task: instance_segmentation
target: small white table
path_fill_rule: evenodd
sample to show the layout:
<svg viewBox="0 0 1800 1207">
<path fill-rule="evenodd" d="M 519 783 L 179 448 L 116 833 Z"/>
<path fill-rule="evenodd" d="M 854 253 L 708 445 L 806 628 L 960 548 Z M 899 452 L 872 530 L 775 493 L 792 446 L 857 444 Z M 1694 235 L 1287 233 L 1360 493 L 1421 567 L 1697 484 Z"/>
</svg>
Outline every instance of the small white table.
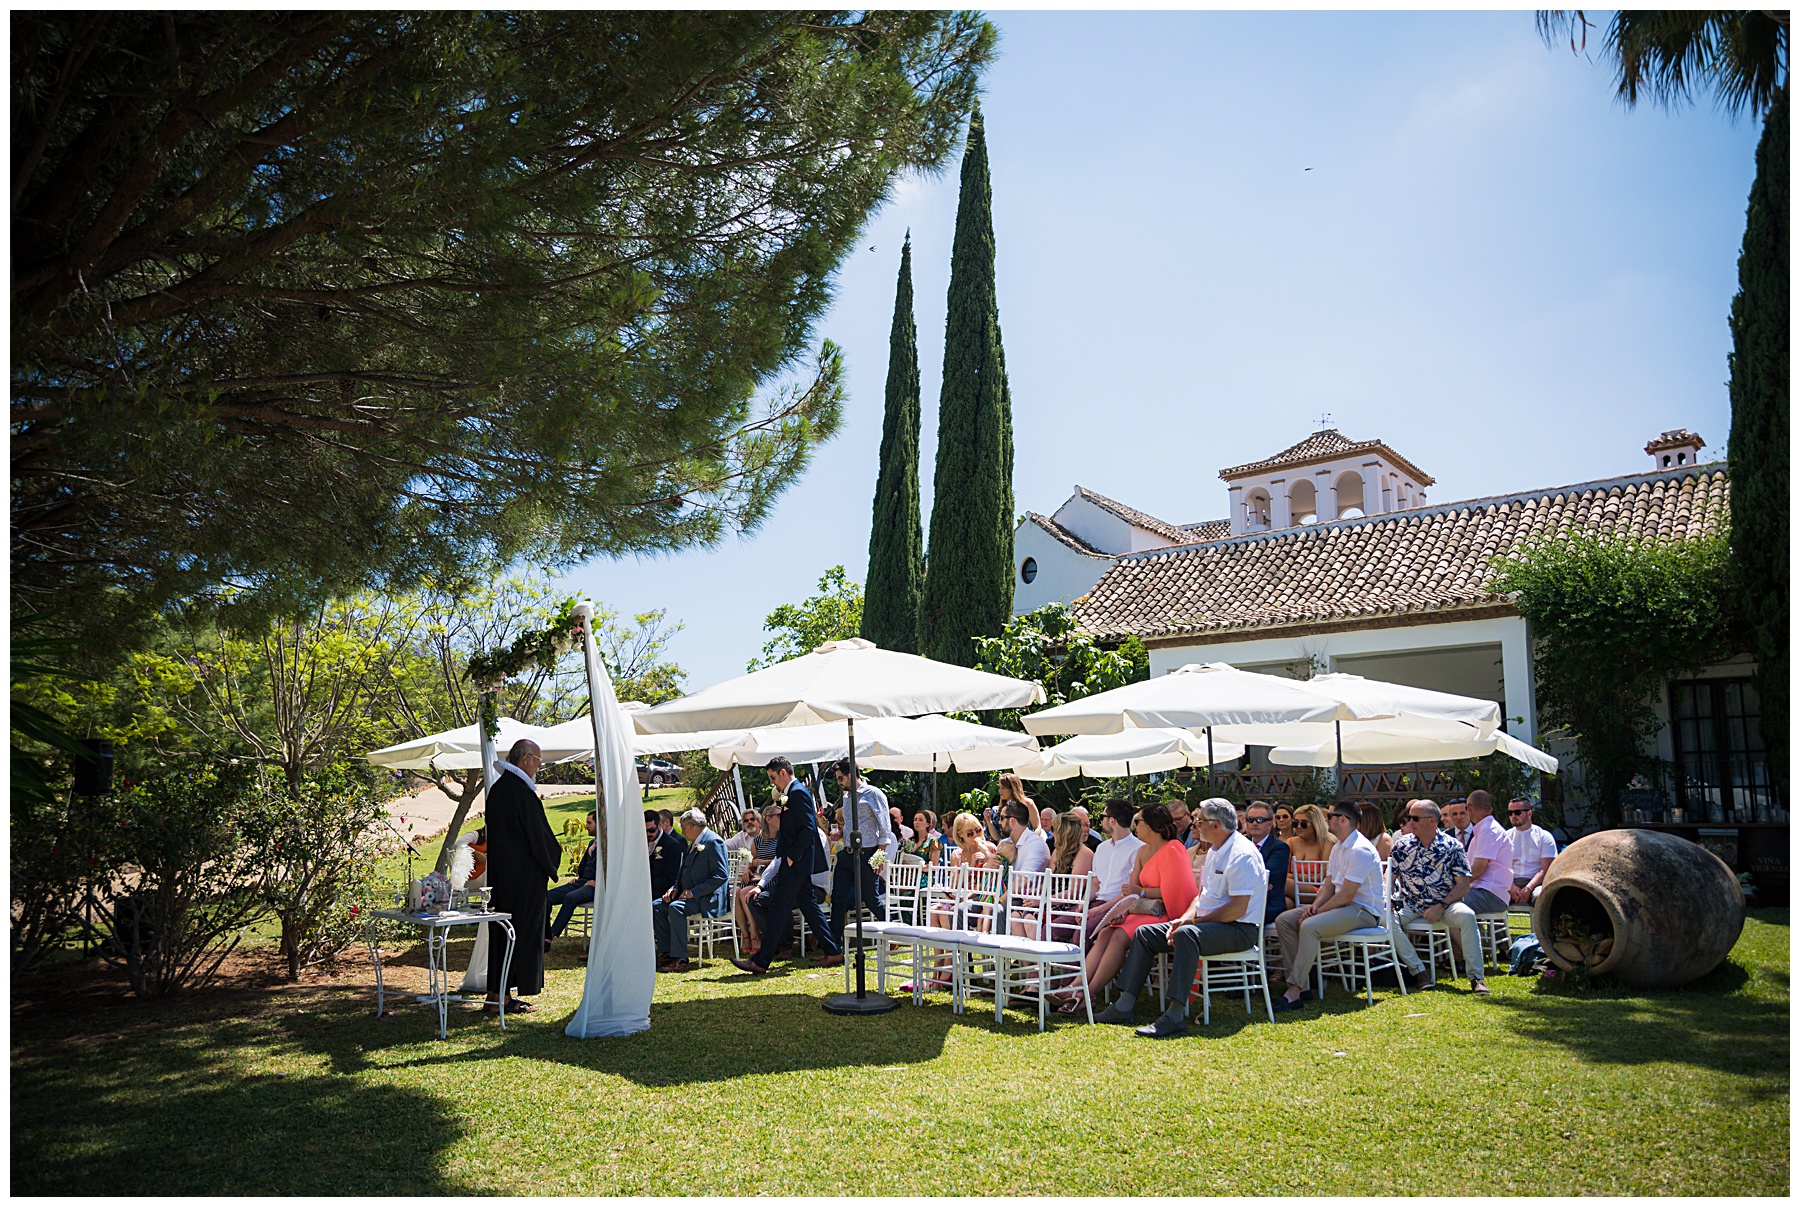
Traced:
<svg viewBox="0 0 1800 1207">
<path fill-rule="evenodd" d="M 372 912 L 364 934 L 377 980 L 377 1018 L 382 1015 L 385 993 L 379 945 L 373 925 L 377 918 L 413 923 L 425 930 L 428 957 L 429 993 L 415 996 L 416 1001 L 437 1006 L 440 1026 L 440 1040 L 447 1037 L 448 1004 L 452 1002 L 486 1002 L 488 995 L 470 996 L 450 992 L 447 953 L 450 927 L 493 922 L 505 931 L 507 942 L 502 968 L 501 990 L 498 995 L 500 1024 L 504 1031 L 505 984 L 517 937 L 508 912 L 484 912 L 412 913 L 399 910 L 377 910 Z"/>
</svg>

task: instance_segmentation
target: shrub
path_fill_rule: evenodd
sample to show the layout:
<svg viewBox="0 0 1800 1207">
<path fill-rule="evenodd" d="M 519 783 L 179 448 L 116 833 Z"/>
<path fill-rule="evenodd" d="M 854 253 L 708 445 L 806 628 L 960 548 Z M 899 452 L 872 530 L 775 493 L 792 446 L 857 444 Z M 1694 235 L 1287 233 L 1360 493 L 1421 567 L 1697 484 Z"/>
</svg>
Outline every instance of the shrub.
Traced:
<svg viewBox="0 0 1800 1207">
<path fill-rule="evenodd" d="M 380 852 L 379 824 L 384 807 L 354 768 L 334 767 L 301 783 L 297 793 L 264 791 L 259 807 L 247 813 L 244 824 L 245 837 L 258 851 L 267 876 L 265 900 L 281 925 L 280 946 L 290 980 L 297 980 L 302 967 L 336 955 L 361 936 L 365 912 L 378 897 L 377 868 Z"/>
<path fill-rule="evenodd" d="M 31 973 L 49 955 L 65 946 L 80 922 L 80 908 L 91 871 L 98 861 L 89 849 L 96 843 L 93 830 L 80 824 L 66 799 L 16 793 L 12 802 L 9 850 L 12 900 L 12 969 L 15 976 Z"/>
<path fill-rule="evenodd" d="M 144 997 L 163 997 L 209 981 L 249 927 L 267 912 L 267 874 L 255 845 L 245 839 L 244 828 L 262 804 L 250 769 L 195 761 L 160 771 L 118 794 L 104 828 L 107 849 L 101 865 L 118 870 L 99 895 L 98 914 L 111 937 L 101 954 L 125 970 L 133 992 Z"/>
</svg>

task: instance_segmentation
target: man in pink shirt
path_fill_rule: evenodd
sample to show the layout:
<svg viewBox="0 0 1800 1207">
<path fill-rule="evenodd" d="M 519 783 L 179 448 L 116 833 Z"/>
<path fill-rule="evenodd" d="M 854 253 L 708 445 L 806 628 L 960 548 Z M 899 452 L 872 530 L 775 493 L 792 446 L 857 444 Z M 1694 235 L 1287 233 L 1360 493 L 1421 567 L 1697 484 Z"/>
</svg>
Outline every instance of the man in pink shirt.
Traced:
<svg viewBox="0 0 1800 1207">
<path fill-rule="evenodd" d="M 1469 794 L 1466 804 L 1473 823 L 1467 852 L 1473 877 L 1472 886 L 1462 900 L 1478 914 L 1506 912 L 1512 884 L 1512 847 L 1505 829 L 1494 818 L 1491 798 L 1485 790 L 1477 789 Z"/>
</svg>

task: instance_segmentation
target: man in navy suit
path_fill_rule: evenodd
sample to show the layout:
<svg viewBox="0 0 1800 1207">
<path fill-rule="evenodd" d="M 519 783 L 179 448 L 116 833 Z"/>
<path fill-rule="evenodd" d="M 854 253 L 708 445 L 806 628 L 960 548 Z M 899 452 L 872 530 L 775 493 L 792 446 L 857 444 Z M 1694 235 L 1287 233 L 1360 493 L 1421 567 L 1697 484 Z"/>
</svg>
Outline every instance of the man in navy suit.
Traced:
<svg viewBox="0 0 1800 1207">
<path fill-rule="evenodd" d="M 709 918 L 721 916 L 729 908 L 728 859 L 723 838 L 706 826 L 703 811 L 693 807 L 680 815 L 680 827 L 688 844 L 675 885 L 653 902 L 653 921 L 659 954 L 658 971 L 687 972 L 688 919 L 695 915 Z"/>
<path fill-rule="evenodd" d="M 1272 925 L 1275 918 L 1286 909 L 1285 888 L 1291 857 L 1291 849 L 1276 833 L 1273 827 L 1273 808 L 1264 801 L 1251 802 L 1243 815 L 1246 827 L 1245 835 L 1254 844 L 1261 855 L 1268 873 L 1269 887 L 1264 925 Z"/>
<path fill-rule="evenodd" d="M 756 975 L 765 974 L 789 927 L 790 914 L 797 908 L 825 955 L 820 964 L 827 967 L 843 963 L 843 957 L 812 891 L 812 875 L 826 871 L 826 856 L 818 834 L 817 814 L 811 793 L 795 779 L 790 761 L 779 756 L 771 760 L 766 769 L 771 785 L 786 796 L 786 806 L 782 814 L 775 855 L 778 871 L 769 895 L 768 924 L 764 929 L 762 946 L 750 960 L 733 959 L 734 966 Z"/>
</svg>

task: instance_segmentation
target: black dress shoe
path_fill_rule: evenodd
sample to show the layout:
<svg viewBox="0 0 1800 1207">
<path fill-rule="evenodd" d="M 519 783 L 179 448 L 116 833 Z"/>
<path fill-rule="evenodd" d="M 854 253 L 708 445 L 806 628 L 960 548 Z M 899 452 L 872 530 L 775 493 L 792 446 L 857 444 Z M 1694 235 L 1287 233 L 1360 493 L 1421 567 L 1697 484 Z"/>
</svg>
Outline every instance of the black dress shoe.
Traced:
<svg viewBox="0 0 1800 1207">
<path fill-rule="evenodd" d="M 1284 996 L 1276 997 L 1272 1004 L 1273 1013 L 1281 1013 L 1300 1010 L 1305 1006 L 1304 1001 L 1290 999 Z"/>
<path fill-rule="evenodd" d="M 1172 1038 L 1186 1033 L 1187 1029 L 1185 1019 L 1176 1019 L 1166 1014 L 1151 1024 L 1136 1029 L 1136 1034 L 1142 1037 L 1157 1039 Z"/>
<path fill-rule="evenodd" d="M 749 960 L 733 958 L 730 962 L 740 970 L 755 975 L 766 975 L 768 969 Z"/>
</svg>

